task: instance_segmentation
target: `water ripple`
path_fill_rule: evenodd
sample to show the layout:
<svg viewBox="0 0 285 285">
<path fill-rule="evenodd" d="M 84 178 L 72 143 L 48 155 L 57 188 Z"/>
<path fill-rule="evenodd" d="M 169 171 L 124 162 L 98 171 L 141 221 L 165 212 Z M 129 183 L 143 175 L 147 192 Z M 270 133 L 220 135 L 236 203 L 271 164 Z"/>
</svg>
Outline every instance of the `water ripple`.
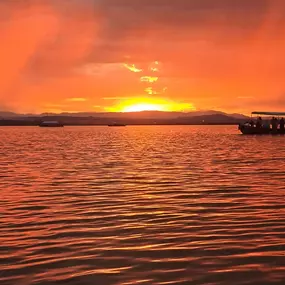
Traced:
<svg viewBox="0 0 285 285">
<path fill-rule="evenodd" d="M 95 284 L 113 285 L 144 284 L 208 284 L 284 284 L 285 278 L 285 197 L 285 160 L 284 137 L 247 137 L 238 135 L 234 127 L 216 127 L 158 126 L 152 127 L 107 128 L 103 127 L 67 127 L 62 129 L 18 128 L 0 128 L 0 185 L 1 193 L 0 210 L 0 285 Z"/>
</svg>

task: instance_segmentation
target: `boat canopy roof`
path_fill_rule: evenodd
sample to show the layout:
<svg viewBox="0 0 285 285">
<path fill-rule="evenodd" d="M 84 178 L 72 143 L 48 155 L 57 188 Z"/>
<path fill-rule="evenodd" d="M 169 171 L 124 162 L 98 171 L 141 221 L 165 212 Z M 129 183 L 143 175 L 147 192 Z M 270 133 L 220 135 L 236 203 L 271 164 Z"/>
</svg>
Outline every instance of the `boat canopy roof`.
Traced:
<svg viewBox="0 0 285 285">
<path fill-rule="evenodd" d="M 256 111 L 252 112 L 252 115 L 264 115 L 279 116 L 285 116 L 285 112 L 259 112 Z"/>
</svg>

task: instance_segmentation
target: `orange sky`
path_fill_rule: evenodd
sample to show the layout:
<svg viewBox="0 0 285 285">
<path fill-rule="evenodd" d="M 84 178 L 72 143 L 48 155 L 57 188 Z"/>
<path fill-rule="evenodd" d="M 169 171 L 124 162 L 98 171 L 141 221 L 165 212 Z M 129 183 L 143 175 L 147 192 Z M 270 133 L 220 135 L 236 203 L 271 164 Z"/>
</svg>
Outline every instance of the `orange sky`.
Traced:
<svg viewBox="0 0 285 285">
<path fill-rule="evenodd" d="M 214 109 L 229 112 L 241 112 L 246 113 L 254 109 L 285 111 L 285 42 L 284 38 L 285 24 L 285 3 L 281 0 L 241 0 L 237 1 L 219 0 L 174 0 L 21 0 L 1 0 L 0 5 L 0 33 L 1 37 L 0 56 L 0 110 L 21 112 L 104 111 L 125 111 L 143 107 L 152 109 L 156 106 L 162 110 Z"/>
</svg>

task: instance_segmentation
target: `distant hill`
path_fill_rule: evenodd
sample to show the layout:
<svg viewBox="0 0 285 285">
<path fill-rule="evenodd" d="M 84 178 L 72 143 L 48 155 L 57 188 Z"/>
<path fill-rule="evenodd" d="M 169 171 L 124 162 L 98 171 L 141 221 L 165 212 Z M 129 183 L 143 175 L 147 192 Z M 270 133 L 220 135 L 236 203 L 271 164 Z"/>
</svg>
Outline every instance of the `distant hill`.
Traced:
<svg viewBox="0 0 285 285">
<path fill-rule="evenodd" d="M 232 113 L 234 114 L 229 114 L 230 117 L 234 117 L 234 118 L 247 120 L 251 117 L 247 116 L 243 115 L 244 114 Z"/>
<path fill-rule="evenodd" d="M 219 113 L 217 114 L 203 115 L 188 117 L 181 118 L 181 120 L 183 120 L 186 122 L 193 124 L 237 124 L 244 120 L 245 119 L 241 119 L 227 115 L 221 113 L 220 115 Z"/>
<path fill-rule="evenodd" d="M 203 124 L 207 125 L 216 124 L 237 124 L 243 122 L 249 118 L 238 113 L 230 115 L 219 111 L 198 111 L 186 113 L 178 112 L 142 111 L 144 112 L 122 113 L 72 113 L 52 114 L 30 115 L 23 115 L 7 112 L 0 112 L 0 125 L 37 125 L 41 122 L 47 120 L 55 120 L 59 121 L 65 125 L 106 125 L 114 123 L 120 123 L 130 125 L 199 125 Z"/>
<path fill-rule="evenodd" d="M 88 112 L 70 113 L 66 112 L 58 114 L 54 113 L 32 114 L 19 114 L 11 112 L 0 112 L 0 118 L 6 119 L 20 117 L 24 118 L 27 117 L 48 117 L 46 116 L 52 117 L 56 116 L 67 117 L 85 117 L 108 118 L 138 118 L 161 119 L 169 119 L 185 117 L 192 117 L 214 115 L 223 115 L 228 116 L 239 119 L 246 119 L 249 118 L 241 114 L 228 114 L 220 111 L 210 110 L 206 110 L 204 111 L 178 112 L 151 111 L 131 112 L 124 112 L 126 113 L 118 112 Z"/>
<path fill-rule="evenodd" d="M 16 113 L 10 112 L 0 111 L 0 118 L 12 118 L 21 116 L 21 115 Z"/>
</svg>

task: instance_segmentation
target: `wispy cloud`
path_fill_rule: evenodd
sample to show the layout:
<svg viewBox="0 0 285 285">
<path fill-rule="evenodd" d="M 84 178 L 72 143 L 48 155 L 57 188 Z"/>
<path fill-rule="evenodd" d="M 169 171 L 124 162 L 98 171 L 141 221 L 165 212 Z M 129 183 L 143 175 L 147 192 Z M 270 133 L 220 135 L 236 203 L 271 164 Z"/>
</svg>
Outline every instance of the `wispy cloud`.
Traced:
<svg viewBox="0 0 285 285">
<path fill-rule="evenodd" d="M 158 81 L 158 77 L 150 76 L 144 76 L 139 79 L 143 82 L 146 82 L 153 83 Z"/>
<path fill-rule="evenodd" d="M 133 72 L 138 73 L 143 71 L 143 69 L 141 69 L 137 68 L 134 64 L 124 64 L 125 67 L 129 70 Z"/>
<path fill-rule="evenodd" d="M 85 98 L 79 97 L 77 98 L 67 98 L 66 101 L 71 102 L 85 102 L 88 100 Z"/>
</svg>

